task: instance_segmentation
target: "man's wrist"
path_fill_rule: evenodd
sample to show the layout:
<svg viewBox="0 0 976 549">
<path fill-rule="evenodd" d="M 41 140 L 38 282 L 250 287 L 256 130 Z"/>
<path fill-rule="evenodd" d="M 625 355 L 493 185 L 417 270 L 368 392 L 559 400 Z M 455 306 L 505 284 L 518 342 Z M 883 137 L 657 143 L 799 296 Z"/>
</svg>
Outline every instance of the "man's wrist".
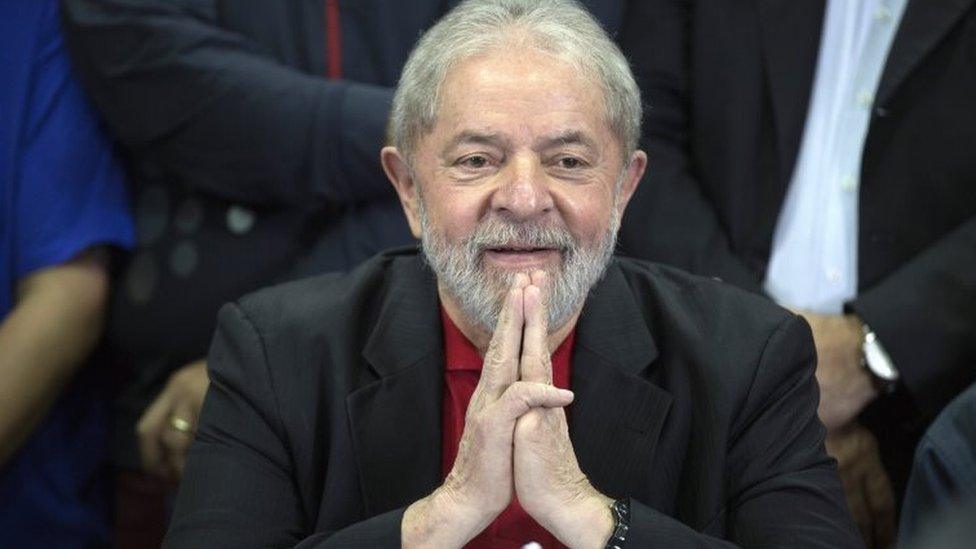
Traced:
<svg viewBox="0 0 976 549">
<path fill-rule="evenodd" d="M 460 547 L 472 539 L 486 527 L 495 518 L 482 507 L 467 503 L 461 495 L 448 488 L 442 486 L 426 497 L 410 505 L 405 512 L 401 524 L 401 540 L 403 548 L 442 547 Z"/>
<path fill-rule="evenodd" d="M 856 372 L 854 375 L 856 379 L 852 380 L 852 387 L 859 389 L 860 401 L 862 402 L 858 409 L 862 409 L 873 401 L 879 396 L 879 392 L 872 374 L 864 364 L 863 344 L 865 331 L 865 324 L 857 315 L 849 314 L 845 316 L 849 321 L 851 329 L 851 339 L 854 343 L 855 347 L 853 354 L 858 357 L 858 362 L 856 366 Z"/>
<path fill-rule="evenodd" d="M 883 395 L 889 395 L 894 391 L 900 379 L 900 375 L 889 355 L 871 328 L 866 324 L 862 322 L 861 327 L 863 336 L 861 348 L 862 354 L 862 366 L 870 375 L 877 391 Z"/>
<path fill-rule="evenodd" d="M 552 525 L 547 528 L 562 542 L 573 549 L 604 549 L 614 530 L 615 522 L 611 509 L 614 500 L 594 490 L 591 495 L 575 504 L 564 508 Z"/>
<path fill-rule="evenodd" d="M 605 548 L 615 530 L 617 522 L 611 510 L 614 500 L 604 496 L 600 500 L 600 508 L 597 512 L 597 516 L 594 521 L 594 532 L 596 536 L 595 540 L 596 544 L 591 546 L 600 549 Z"/>
<path fill-rule="evenodd" d="M 601 494 L 597 493 L 592 501 L 592 510 L 590 515 L 593 519 L 587 524 L 590 535 L 589 539 L 583 538 L 579 548 L 584 549 L 604 549 L 613 532 L 616 523 L 611 510 L 614 500 Z"/>
</svg>

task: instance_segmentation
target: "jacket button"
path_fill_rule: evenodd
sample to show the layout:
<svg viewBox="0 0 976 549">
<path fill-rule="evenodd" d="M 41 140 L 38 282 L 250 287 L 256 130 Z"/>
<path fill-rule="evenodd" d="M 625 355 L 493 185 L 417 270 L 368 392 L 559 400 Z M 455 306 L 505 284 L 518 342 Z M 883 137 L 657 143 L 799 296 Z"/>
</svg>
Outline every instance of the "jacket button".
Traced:
<svg viewBox="0 0 976 549">
<path fill-rule="evenodd" d="M 192 241 L 185 240 L 176 244 L 171 251 L 169 265 L 173 274 L 180 278 L 185 278 L 189 276 L 196 270 L 199 260 L 199 255 L 196 247 Z"/>
<path fill-rule="evenodd" d="M 251 210 L 239 205 L 233 205 L 227 209 L 226 218 L 226 224 L 229 231 L 235 234 L 242 235 L 248 233 L 252 229 L 256 219 L 255 213 Z"/>
</svg>

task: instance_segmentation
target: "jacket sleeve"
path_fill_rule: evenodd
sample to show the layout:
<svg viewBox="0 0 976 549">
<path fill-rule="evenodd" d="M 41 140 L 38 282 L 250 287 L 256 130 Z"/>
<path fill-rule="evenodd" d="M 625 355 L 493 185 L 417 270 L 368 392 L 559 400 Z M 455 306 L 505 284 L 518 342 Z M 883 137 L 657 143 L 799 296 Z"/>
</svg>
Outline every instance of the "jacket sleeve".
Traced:
<svg viewBox="0 0 976 549">
<path fill-rule="evenodd" d="M 927 417 L 932 418 L 960 391 L 976 379 L 976 282 L 976 218 L 971 218 L 875 285 L 863 291 L 848 305 L 876 334 L 891 358 L 914 402 Z"/>
<path fill-rule="evenodd" d="M 690 10 L 689 0 L 645 0 L 629 3 L 620 38 L 621 47 L 633 64 L 635 76 L 641 88 L 645 110 L 643 145 L 648 153 L 649 163 L 647 173 L 631 200 L 620 231 L 620 250 L 626 255 L 670 264 L 697 274 L 718 278 L 756 293 L 761 293 L 761 280 L 733 253 L 728 236 L 696 179 L 690 159 L 688 136 L 690 124 L 688 117 Z"/>
<path fill-rule="evenodd" d="M 972 385 L 945 408 L 918 444 L 899 519 L 899 540 L 916 540 L 951 510 L 976 503 L 976 385 Z M 924 547 L 917 544 L 910 547 Z"/>
<path fill-rule="evenodd" d="M 706 535 L 637 502 L 632 502 L 632 525 L 627 543 L 634 547 L 745 547 L 846 548 L 863 547 L 849 515 L 835 463 L 826 453 L 823 445 L 825 429 L 817 417 L 819 395 L 814 375 L 816 356 L 809 327 L 800 317 L 790 317 L 778 326 L 765 345 L 753 382 L 742 408 L 733 422 L 727 461 L 728 493 L 726 507 L 702 530 L 716 536 Z"/>
<path fill-rule="evenodd" d="M 211 384 L 202 411 L 195 441 L 191 447 L 164 547 L 168 549 L 275 547 L 299 547 L 303 549 L 341 547 L 400 547 L 400 525 L 404 509 L 395 510 L 351 525 L 339 531 L 325 532 L 303 539 L 314 527 L 296 488 L 290 455 L 261 336 L 242 309 L 235 305 L 227 305 L 220 311 L 217 331 L 208 361 Z"/>
<path fill-rule="evenodd" d="M 251 39 L 218 26 L 216 0 L 65 0 L 63 12 L 66 36 L 81 78 L 118 139 L 145 164 L 155 165 L 164 174 L 177 177 L 181 183 L 235 201 L 268 204 L 301 204 L 314 199 L 350 204 L 393 194 L 378 161 L 393 89 L 344 81 L 331 81 L 281 64 Z"/>
</svg>

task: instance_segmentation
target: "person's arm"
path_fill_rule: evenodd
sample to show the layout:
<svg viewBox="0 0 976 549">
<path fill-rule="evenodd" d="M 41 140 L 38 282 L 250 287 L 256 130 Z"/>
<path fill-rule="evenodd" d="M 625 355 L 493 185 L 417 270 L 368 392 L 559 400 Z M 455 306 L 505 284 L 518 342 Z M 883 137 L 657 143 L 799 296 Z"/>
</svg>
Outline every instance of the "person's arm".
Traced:
<svg viewBox="0 0 976 549">
<path fill-rule="evenodd" d="M 0 324 L 0 467 L 4 464 L 22 445 L 42 419 L 84 359 L 96 344 L 101 331 L 108 288 L 108 278 L 103 253 L 89 251 L 66 263 L 37 271 L 18 281 L 14 307 Z"/>
<path fill-rule="evenodd" d="M 916 448 L 910 477 L 907 485 L 899 522 L 899 539 L 903 541 L 916 538 L 925 533 L 940 516 L 964 502 L 976 503 L 976 383 L 958 396 L 939 416 L 928 429 Z"/>
<path fill-rule="evenodd" d="M 278 403 L 266 360 L 263 339 L 245 311 L 239 305 L 225 305 L 218 315 L 218 326 L 208 359 L 210 384 L 200 417 L 195 440 L 191 446 L 169 529 L 163 546 L 168 549 L 193 548 L 294 547 L 304 542 L 303 547 L 341 546 L 343 537 L 357 539 L 368 546 L 389 547 L 399 546 L 402 509 L 351 526 L 340 532 L 322 532 L 304 541 L 311 528 L 295 485 L 284 426 L 278 414 Z"/>
<path fill-rule="evenodd" d="M 700 275 L 715 277 L 754 292 L 761 293 L 761 280 L 733 253 L 725 230 L 696 180 L 689 152 L 689 52 L 691 3 L 686 0 L 644 0 L 630 3 L 620 38 L 622 48 L 634 66 L 635 77 L 640 85 L 645 106 L 644 145 L 648 155 L 648 166 L 645 179 L 634 194 L 623 220 L 620 233 L 620 251 L 626 255 L 670 264 Z"/>
<path fill-rule="evenodd" d="M 220 28 L 215 0 L 67 0 L 63 6 L 66 38 L 83 81 L 120 141 L 143 160 L 155 162 L 163 172 L 178 177 L 181 183 L 231 200 L 267 204 L 282 203 L 303 204 L 317 199 L 350 204 L 393 195 L 376 158 L 382 145 L 393 89 L 344 81 L 331 81 L 281 64 L 246 36 Z"/>
<path fill-rule="evenodd" d="M 56 2 L 45 2 L 36 22 L 36 42 L 23 45 L 33 53 L 26 88 L 30 90 L 20 107 L 15 176 L 11 180 L 14 192 L 0 199 L 12 201 L 3 211 L 10 214 L 11 231 L 4 257 L 9 263 L 12 280 L 5 280 L 13 294 L 13 307 L 0 325 L 0 464 L 9 459 L 31 433 L 97 341 L 105 312 L 108 281 L 106 248 L 131 246 L 133 235 L 122 168 L 89 103 L 74 80 L 63 45 Z"/>
<path fill-rule="evenodd" d="M 976 379 L 976 288 L 976 218 L 971 218 L 875 285 L 862 291 L 848 306 L 875 333 L 891 359 L 914 402 L 925 415 L 933 417 L 959 392 Z"/>
<path fill-rule="evenodd" d="M 794 317 L 783 322 L 768 339 L 747 398 L 734 423 L 729 443 L 727 473 L 729 484 L 727 506 L 702 530 L 720 535 L 728 541 L 704 534 L 635 500 L 631 499 L 631 523 L 627 544 L 634 547 L 809 547 L 842 548 L 863 546 L 845 507 L 844 496 L 834 463 L 825 453 L 823 445 L 825 430 L 816 415 L 818 394 L 814 372 L 816 358 L 809 329 L 801 319 Z M 721 519 L 725 520 L 725 531 L 716 530 L 712 525 Z"/>
</svg>

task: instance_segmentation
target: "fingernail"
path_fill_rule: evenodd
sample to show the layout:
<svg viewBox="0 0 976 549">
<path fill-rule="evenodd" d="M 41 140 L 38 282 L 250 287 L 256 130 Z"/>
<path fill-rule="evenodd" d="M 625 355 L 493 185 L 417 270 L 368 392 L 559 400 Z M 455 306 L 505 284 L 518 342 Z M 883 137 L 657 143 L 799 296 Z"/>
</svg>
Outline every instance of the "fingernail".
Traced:
<svg viewBox="0 0 976 549">
<path fill-rule="evenodd" d="M 566 397 L 571 399 L 575 397 L 574 393 L 572 391 L 563 389 L 558 389 L 560 396 Z"/>
</svg>

